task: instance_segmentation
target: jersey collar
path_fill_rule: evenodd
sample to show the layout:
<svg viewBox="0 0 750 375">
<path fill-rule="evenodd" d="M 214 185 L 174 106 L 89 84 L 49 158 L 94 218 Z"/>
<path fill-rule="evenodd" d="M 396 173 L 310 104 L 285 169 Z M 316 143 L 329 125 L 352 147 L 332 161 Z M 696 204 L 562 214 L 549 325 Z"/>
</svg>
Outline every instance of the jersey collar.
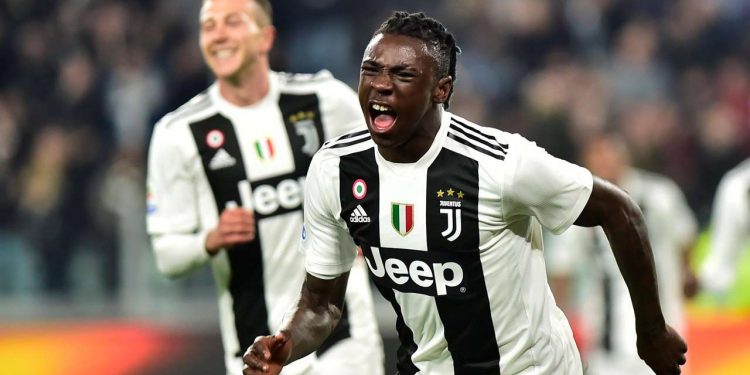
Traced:
<svg viewBox="0 0 750 375">
<path fill-rule="evenodd" d="M 269 71 L 269 93 L 259 101 L 251 105 L 242 107 L 232 104 L 223 97 L 220 92 L 218 82 L 214 82 L 208 89 L 208 94 L 211 99 L 216 105 L 220 112 L 230 117 L 246 114 L 270 105 L 274 105 L 278 102 L 279 94 L 279 78 L 277 72 Z"/>
<path fill-rule="evenodd" d="M 445 142 L 452 114 L 450 112 L 443 110 L 440 127 L 430 147 L 424 155 L 420 159 L 413 163 L 397 163 L 386 160 L 380 153 L 377 146 L 374 147 L 375 151 L 376 160 L 379 165 L 382 166 L 393 169 L 412 169 L 426 167 L 432 164 L 432 163 L 439 153 Z"/>
</svg>

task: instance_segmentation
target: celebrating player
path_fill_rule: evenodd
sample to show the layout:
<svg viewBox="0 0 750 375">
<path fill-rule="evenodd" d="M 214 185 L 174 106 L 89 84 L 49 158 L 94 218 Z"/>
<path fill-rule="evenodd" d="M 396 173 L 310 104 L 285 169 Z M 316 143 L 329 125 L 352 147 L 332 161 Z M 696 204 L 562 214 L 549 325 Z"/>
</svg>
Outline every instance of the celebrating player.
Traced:
<svg viewBox="0 0 750 375">
<path fill-rule="evenodd" d="M 677 374 L 685 360 L 686 344 L 664 321 L 659 303 L 651 251 L 641 211 L 621 189 L 592 175 L 588 170 L 553 157 L 520 136 L 476 125 L 446 110 L 453 88 L 458 48 L 452 35 L 437 21 L 418 13 L 397 12 L 379 27 L 363 54 L 359 87 L 360 105 L 369 130 L 353 132 L 325 144 L 313 159 L 309 172 L 305 203 L 305 234 L 301 247 L 305 251 L 307 275 L 300 299 L 284 328 L 275 334 L 259 337 L 244 356 L 246 374 L 277 373 L 285 365 L 315 350 L 336 326 L 340 318 L 349 269 L 356 256 L 356 245 L 361 246 L 378 289 L 396 310 L 399 341 L 398 374 L 581 374 L 582 366 L 569 325 L 555 303 L 547 284 L 542 253 L 541 225 L 559 233 L 572 224 L 604 227 L 632 297 L 637 325 L 639 355 L 659 374 Z"/>
<path fill-rule="evenodd" d="M 234 375 L 243 372 L 241 356 L 257 336 L 277 330 L 281 325 L 284 312 L 294 305 L 304 278 L 304 256 L 296 250 L 302 223 L 302 205 L 305 174 L 314 153 L 326 139 L 356 128 L 365 129 L 353 90 L 326 72 L 310 75 L 283 74 L 270 71 L 268 57 L 275 35 L 270 2 L 266 0 L 208 0 L 203 3 L 200 14 L 200 44 L 204 59 L 216 77 L 215 83 L 180 108 L 164 117 L 155 127 L 150 148 L 148 178 L 149 191 L 148 226 L 159 269 L 170 276 L 178 276 L 210 261 L 219 289 L 220 316 L 227 372 Z M 285 374 L 383 374 L 382 344 L 375 319 L 364 262 L 353 268 L 341 322 L 322 346 L 304 360 L 285 370 Z"/>
</svg>

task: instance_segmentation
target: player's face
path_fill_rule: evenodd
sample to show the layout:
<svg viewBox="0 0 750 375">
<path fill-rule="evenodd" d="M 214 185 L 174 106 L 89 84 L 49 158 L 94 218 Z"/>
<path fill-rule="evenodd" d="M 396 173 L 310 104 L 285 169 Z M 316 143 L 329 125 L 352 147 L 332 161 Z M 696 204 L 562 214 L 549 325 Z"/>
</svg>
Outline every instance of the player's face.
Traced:
<svg viewBox="0 0 750 375">
<path fill-rule="evenodd" d="M 435 76 L 436 61 L 429 53 L 427 45 L 419 39 L 407 36 L 388 34 L 378 34 L 371 40 L 364 53 L 361 69 L 358 91 L 360 104 L 373 140 L 382 149 L 403 146 L 415 137 L 426 124 L 422 122 L 428 111 L 437 109 L 445 99 L 446 86 L 441 84 Z"/>
<path fill-rule="evenodd" d="M 260 58 L 265 58 L 270 50 L 273 42 L 274 30 L 265 17 L 261 8 L 253 0 L 209 0 L 202 5 L 200 16 L 200 45 L 203 56 L 209 67 L 219 79 L 235 80 L 250 72 Z"/>
<path fill-rule="evenodd" d="M 627 151 L 623 148 L 626 147 L 615 140 L 609 139 L 605 137 L 599 137 L 588 141 L 583 148 L 582 157 L 583 164 L 594 174 L 610 181 L 616 184 L 620 184 L 622 178 L 626 171 L 628 163 Z"/>
</svg>

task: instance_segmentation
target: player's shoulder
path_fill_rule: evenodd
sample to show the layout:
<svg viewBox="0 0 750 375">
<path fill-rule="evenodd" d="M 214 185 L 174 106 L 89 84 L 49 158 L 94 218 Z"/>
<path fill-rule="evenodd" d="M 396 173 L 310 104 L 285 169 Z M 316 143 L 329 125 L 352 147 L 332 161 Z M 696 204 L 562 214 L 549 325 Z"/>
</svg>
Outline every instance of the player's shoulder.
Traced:
<svg viewBox="0 0 750 375">
<path fill-rule="evenodd" d="M 314 73 L 301 73 L 279 72 L 274 72 L 277 79 L 281 93 L 294 93 L 315 92 L 337 90 L 348 86 L 336 78 L 330 71 L 324 69 Z"/>
<path fill-rule="evenodd" d="M 750 182 L 750 159 L 747 159 L 727 172 L 723 179 L 729 183 Z"/>
<path fill-rule="evenodd" d="M 346 156 L 353 155 L 354 158 L 360 155 L 373 155 L 374 143 L 367 129 L 352 130 L 340 136 L 331 139 L 325 142 L 321 148 L 316 152 L 313 158 L 311 169 L 326 170 L 332 170 L 337 169 L 340 159 Z M 370 152 L 362 152 L 370 150 Z"/>
<path fill-rule="evenodd" d="M 638 168 L 630 168 L 625 177 L 627 185 L 626 190 L 639 196 L 642 203 L 649 202 L 653 205 L 664 205 L 664 209 L 670 209 L 672 203 L 682 198 L 683 193 L 678 184 L 668 176 Z"/>
<path fill-rule="evenodd" d="M 724 195 L 738 197 L 749 197 L 746 193 L 750 188 L 750 159 L 748 159 L 731 169 L 722 177 L 717 190 Z"/>
<path fill-rule="evenodd" d="M 648 188 L 665 189 L 673 189 L 678 188 L 677 184 L 670 178 L 665 175 L 638 168 L 631 168 L 630 173 L 634 175 L 638 180 Z"/>
<path fill-rule="evenodd" d="M 525 148 L 534 144 L 519 134 L 507 132 L 497 128 L 478 124 L 452 113 L 447 113 L 450 117 L 450 122 L 448 132 L 448 138 L 461 144 L 465 151 L 478 155 L 488 156 L 497 160 L 504 161 L 509 155 L 523 153 Z"/>
<path fill-rule="evenodd" d="M 214 110 L 213 101 L 207 89 L 192 98 L 176 109 L 163 116 L 156 124 L 154 130 L 156 132 L 169 132 L 180 131 L 190 123 L 201 119 L 211 114 Z"/>
<path fill-rule="evenodd" d="M 318 153 L 322 155 L 321 158 L 335 158 L 369 149 L 375 147 L 368 129 L 363 127 L 351 130 L 337 137 L 331 138 L 322 145 Z"/>
</svg>

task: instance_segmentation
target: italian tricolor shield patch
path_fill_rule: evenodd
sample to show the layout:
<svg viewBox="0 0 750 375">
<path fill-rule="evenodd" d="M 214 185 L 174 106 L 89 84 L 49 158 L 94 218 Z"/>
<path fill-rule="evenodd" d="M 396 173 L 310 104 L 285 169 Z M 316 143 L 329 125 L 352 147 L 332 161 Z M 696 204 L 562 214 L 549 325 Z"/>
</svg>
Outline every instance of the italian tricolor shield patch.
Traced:
<svg viewBox="0 0 750 375">
<path fill-rule="evenodd" d="M 405 236 L 412 230 L 414 221 L 413 220 L 413 204 L 392 203 L 392 224 L 394 228 L 400 235 Z"/>
<path fill-rule="evenodd" d="M 262 140 L 255 140 L 255 146 L 256 154 L 260 160 L 266 160 L 274 157 L 275 150 L 271 138 L 267 138 Z"/>
</svg>

